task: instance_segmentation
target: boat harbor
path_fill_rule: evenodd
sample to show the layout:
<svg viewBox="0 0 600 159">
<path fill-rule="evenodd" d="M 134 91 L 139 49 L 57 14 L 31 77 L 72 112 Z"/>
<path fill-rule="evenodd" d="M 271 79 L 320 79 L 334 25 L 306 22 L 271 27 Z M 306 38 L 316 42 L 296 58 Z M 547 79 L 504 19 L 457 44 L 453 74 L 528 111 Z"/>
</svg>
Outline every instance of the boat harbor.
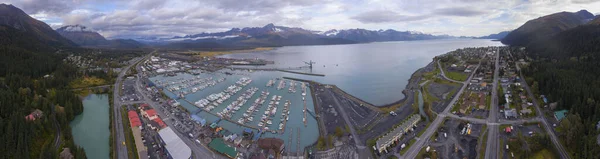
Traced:
<svg viewBox="0 0 600 159">
<path fill-rule="evenodd" d="M 302 134 L 294 134 L 293 142 L 298 142 L 300 148 L 313 144 L 319 136 L 317 121 L 313 116 L 308 116 L 308 107 L 312 107 L 313 102 L 307 82 L 284 79 L 281 72 L 265 71 L 251 73 L 239 71 L 228 74 L 216 73 L 195 75 L 188 73 L 179 73 L 174 76 L 157 76 L 149 79 L 158 86 L 162 87 L 166 95 L 180 102 L 182 106 L 197 115 L 208 121 L 219 121 L 218 125 L 232 132 L 241 131 L 246 128 L 252 129 L 263 137 L 275 137 L 287 141 L 294 128 L 302 129 Z"/>
</svg>

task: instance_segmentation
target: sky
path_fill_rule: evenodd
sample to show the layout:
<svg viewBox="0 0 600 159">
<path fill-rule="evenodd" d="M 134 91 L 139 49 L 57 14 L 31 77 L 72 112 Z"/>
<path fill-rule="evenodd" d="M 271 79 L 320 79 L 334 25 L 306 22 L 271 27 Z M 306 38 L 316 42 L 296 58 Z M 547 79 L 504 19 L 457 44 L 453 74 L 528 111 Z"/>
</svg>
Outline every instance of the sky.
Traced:
<svg viewBox="0 0 600 159">
<path fill-rule="evenodd" d="M 564 11 L 574 12 L 584 9 L 596 15 L 600 14 L 600 0 L 251 0 L 245 1 L 241 0 L 0 0 L 0 3 L 11 4 L 23 10 L 32 17 L 45 22 L 55 29 L 61 26 L 78 24 L 86 26 L 109 38 L 171 37 L 210 32 L 226 31 L 232 28 L 255 27 L 260 27 L 270 23 L 280 26 L 297 27 L 318 31 L 326 31 L 332 29 L 346 29 L 361 28 L 373 30 L 386 29 L 393 29 L 401 31 L 415 31 L 437 35 L 470 36 L 481 36 L 517 28 L 528 20 L 549 14 Z"/>
</svg>

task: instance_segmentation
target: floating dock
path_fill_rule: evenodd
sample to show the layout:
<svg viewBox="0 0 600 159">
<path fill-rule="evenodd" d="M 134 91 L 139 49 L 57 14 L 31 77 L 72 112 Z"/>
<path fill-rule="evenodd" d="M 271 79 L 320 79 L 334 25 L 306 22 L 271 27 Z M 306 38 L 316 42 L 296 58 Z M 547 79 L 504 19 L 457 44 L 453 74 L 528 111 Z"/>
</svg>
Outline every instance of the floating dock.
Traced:
<svg viewBox="0 0 600 159">
<path fill-rule="evenodd" d="M 277 71 L 290 73 L 299 74 L 305 75 L 318 76 L 326 76 L 323 74 L 307 73 L 301 72 L 290 71 L 288 70 L 276 69 Z"/>
</svg>

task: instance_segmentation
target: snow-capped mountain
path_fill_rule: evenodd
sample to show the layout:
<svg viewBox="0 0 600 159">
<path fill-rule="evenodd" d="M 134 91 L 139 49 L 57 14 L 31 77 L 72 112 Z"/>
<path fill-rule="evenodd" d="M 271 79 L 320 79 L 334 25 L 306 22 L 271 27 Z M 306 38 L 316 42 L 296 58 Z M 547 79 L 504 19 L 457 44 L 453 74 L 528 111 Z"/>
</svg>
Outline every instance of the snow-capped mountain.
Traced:
<svg viewBox="0 0 600 159">
<path fill-rule="evenodd" d="M 162 38 L 160 41 L 174 43 L 175 46 L 193 46 L 202 42 L 202 46 L 227 47 L 238 46 L 276 46 L 299 45 L 343 44 L 385 41 L 394 41 L 417 40 L 449 38 L 449 36 L 436 36 L 413 31 L 379 30 L 353 29 L 341 30 L 316 31 L 299 28 L 281 26 L 277 26 L 273 24 L 269 24 L 262 27 L 255 27 L 235 28 L 222 32 L 206 33 L 206 32 L 197 34 L 181 36 L 177 36 L 170 38 Z"/>
<path fill-rule="evenodd" d="M 104 47 L 127 48 L 138 48 L 144 45 L 132 40 L 118 39 L 112 40 L 108 40 L 98 33 L 91 29 L 85 26 L 81 25 L 67 25 L 57 29 L 56 32 L 70 40 L 81 46 L 92 47 Z"/>
</svg>

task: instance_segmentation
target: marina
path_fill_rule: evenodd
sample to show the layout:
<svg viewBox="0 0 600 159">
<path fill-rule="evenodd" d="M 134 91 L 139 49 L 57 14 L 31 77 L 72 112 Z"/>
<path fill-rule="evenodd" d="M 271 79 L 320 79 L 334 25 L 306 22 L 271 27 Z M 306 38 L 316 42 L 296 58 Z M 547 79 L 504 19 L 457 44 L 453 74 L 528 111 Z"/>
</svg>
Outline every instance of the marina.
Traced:
<svg viewBox="0 0 600 159">
<path fill-rule="evenodd" d="M 262 134 L 261 137 L 275 137 L 287 141 L 291 133 L 294 128 L 302 129 L 303 134 L 295 134 L 292 142 L 300 144 L 300 148 L 313 144 L 316 140 L 319 134 L 316 119 L 312 116 L 306 116 L 307 107 L 312 106 L 312 99 L 310 99 L 310 90 L 306 82 L 295 81 L 281 78 L 283 76 L 281 72 L 271 71 L 258 71 L 251 73 L 244 71 L 229 71 L 232 75 L 228 75 L 219 72 L 215 73 L 195 75 L 187 73 L 178 73 L 174 76 L 159 76 L 151 77 L 149 80 L 153 82 L 166 81 L 161 83 L 171 82 L 171 85 L 182 85 L 179 81 L 191 78 L 194 79 L 224 79 L 224 80 L 197 92 L 184 95 L 182 98 L 177 94 L 165 89 L 165 94 L 170 97 L 179 101 L 181 105 L 191 112 L 197 112 L 197 115 L 208 121 L 218 121 L 219 126 L 233 132 L 239 131 L 240 132 L 246 128 L 250 128 L 254 130 L 256 134 Z M 179 91 L 185 91 L 190 89 L 195 86 L 184 86 Z M 294 149 L 292 151 L 303 151 Z M 164 88 L 168 87 L 166 84 Z"/>
</svg>

